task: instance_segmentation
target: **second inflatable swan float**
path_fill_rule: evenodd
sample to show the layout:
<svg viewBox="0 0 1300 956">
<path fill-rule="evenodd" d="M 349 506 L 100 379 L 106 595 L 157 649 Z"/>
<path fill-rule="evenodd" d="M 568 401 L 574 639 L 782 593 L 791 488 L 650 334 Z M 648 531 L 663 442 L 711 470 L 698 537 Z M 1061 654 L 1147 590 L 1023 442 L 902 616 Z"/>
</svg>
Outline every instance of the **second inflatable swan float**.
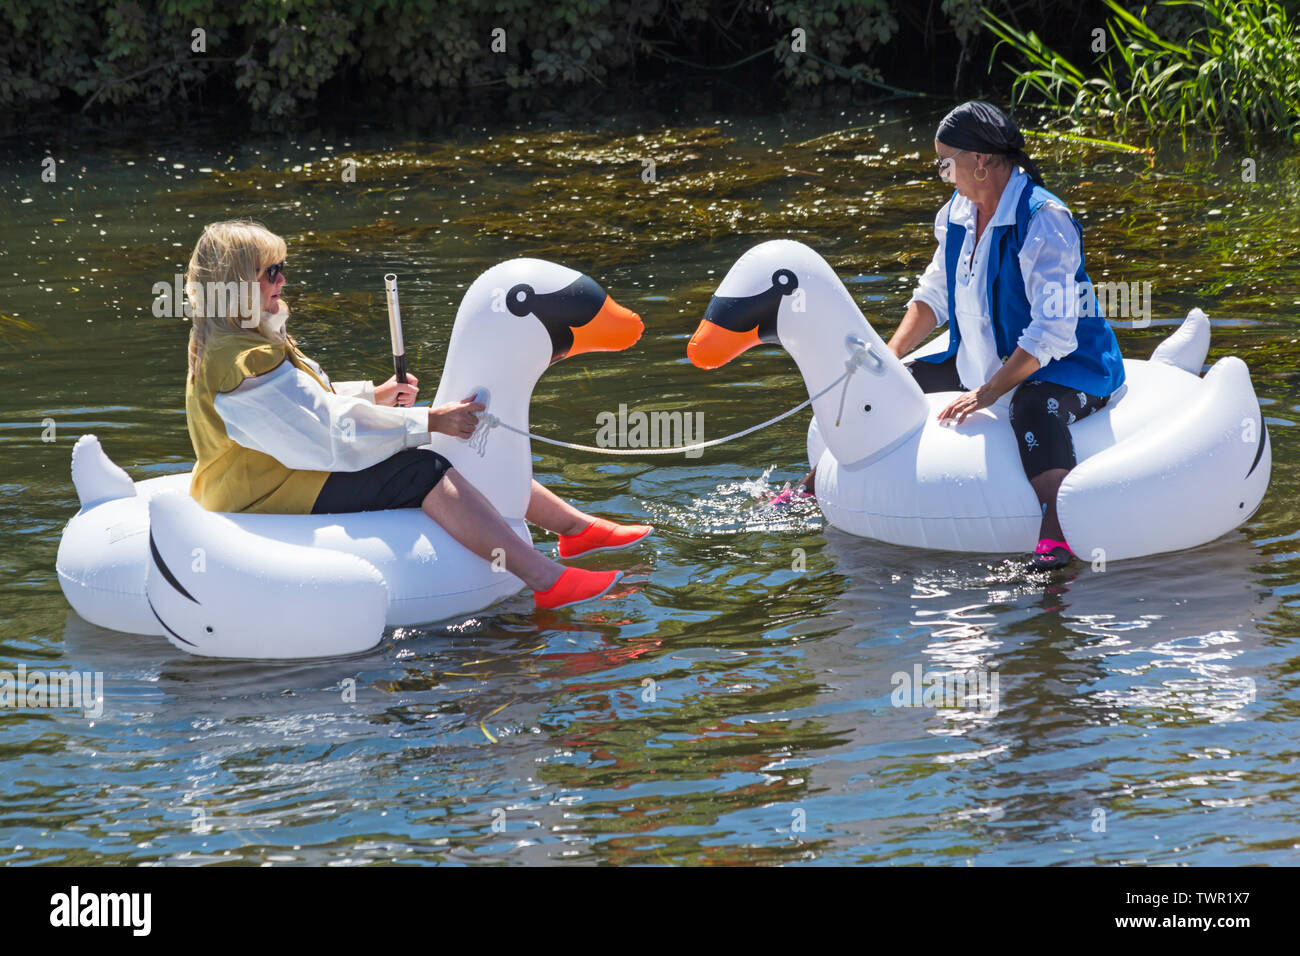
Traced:
<svg viewBox="0 0 1300 956">
<path fill-rule="evenodd" d="M 89 622 L 118 631 L 166 636 L 177 648 L 202 656 L 261 659 L 319 657 L 353 653 L 376 645 L 386 626 L 412 625 L 476 612 L 522 589 L 520 579 L 470 553 L 418 508 L 332 515 L 218 514 L 205 511 L 189 494 L 190 472 L 135 482 L 107 456 L 94 435 L 84 435 L 73 449 L 72 473 L 81 508 L 64 529 L 56 562 L 60 585 L 73 608 Z M 638 316 L 614 302 L 596 282 L 574 270 L 538 259 L 515 259 L 490 268 L 468 288 L 456 315 L 435 406 L 475 395 L 493 415 L 526 433 L 532 392 L 543 371 L 555 361 L 585 352 L 622 350 L 637 342 L 644 327 Z M 528 437 L 502 428 L 476 450 L 463 440 L 435 434 L 431 443 L 487 497 L 522 539 L 531 540 L 525 519 L 533 468 Z"/>
<path fill-rule="evenodd" d="M 948 550 L 996 553 L 1032 551 L 1037 537 L 1041 510 L 1021 467 L 1012 430 L 1006 420 L 1009 395 L 956 426 L 941 426 L 935 417 L 952 399 L 952 393 L 925 394 L 873 329 L 831 267 L 814 250 L 793 240 L 761 243 L 742 256 L 723 279 L 686 351 L 694 365 L 711 370 L 758 344 L 780 344 L 792 355 L 814 400 L 808 439 L 809 462 L 817 468 L 816 498 L 829 523 L 845 531 L 891 543 Z M 1271 456 L 1268 435 L 1246 365 L 1237 357 L 1225 357 L 1200 376 L 1209 345 L 1210 324 L 1197 308 L 1147 361 L 1125 359 L 1126 382 L 1105 408 L 1070 426 L 1078 460 L 1057 495 L 1059 516 L 1071 549 L 1084 560 L 1112 561 L 1192 547 L 1213 540 L 1243 523 L 1259 507 L 1270 480 Z M 907 358 L 947 349 L 946 332 Z"/>
</svg>

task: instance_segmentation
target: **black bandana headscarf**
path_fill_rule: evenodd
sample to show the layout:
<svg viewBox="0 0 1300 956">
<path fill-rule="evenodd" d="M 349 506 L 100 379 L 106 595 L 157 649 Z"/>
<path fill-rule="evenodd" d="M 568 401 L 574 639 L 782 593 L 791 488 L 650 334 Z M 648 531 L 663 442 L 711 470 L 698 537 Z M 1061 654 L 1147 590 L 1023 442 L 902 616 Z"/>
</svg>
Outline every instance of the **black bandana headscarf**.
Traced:
<svg viewBox="0 0 1300 956">
<path fill-rule="evenodd" d="M 935 135 L 936 140 L 954 148 L 975 152 L 1007 155 L 1025 170 L 1035 184 L 1046 187 L 1035 163 L 1024 151 L 1024 136 L 1015 123 L 994 105 L 981 101 L 970 101 L 953 109 L 941 121 Z"/>
</svg>

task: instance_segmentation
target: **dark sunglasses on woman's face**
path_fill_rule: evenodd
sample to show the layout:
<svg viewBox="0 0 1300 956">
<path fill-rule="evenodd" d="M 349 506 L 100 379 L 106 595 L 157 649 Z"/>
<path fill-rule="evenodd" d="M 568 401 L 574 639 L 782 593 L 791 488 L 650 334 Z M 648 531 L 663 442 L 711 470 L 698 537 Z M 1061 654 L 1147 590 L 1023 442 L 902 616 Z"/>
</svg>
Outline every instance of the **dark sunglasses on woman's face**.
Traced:
<svg viewBox="0 0 1300 956">
<path fill-rule="evenodd" d="M 280 262 L 269 266 L 264 270 L 268 280 L 274 284 L 278 277 L 284 275 L 285 260 L 281 260 Z"/>
</svg>

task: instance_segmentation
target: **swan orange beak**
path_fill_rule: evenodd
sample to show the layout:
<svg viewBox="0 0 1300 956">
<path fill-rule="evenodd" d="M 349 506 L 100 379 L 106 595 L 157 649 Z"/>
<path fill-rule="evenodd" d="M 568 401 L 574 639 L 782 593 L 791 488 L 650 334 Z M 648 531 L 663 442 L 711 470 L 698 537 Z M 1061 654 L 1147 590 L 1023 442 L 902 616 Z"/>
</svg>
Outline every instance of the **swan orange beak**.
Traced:
<svg viewBox="0 0 1300 956">
<path fill-rule="evenodd" d="M 698 368 L 709 370 L 721 367 L 752 347 L 762 344 L 757 327 L 740 333 L 729 330 L 706 319 L 701 322 L 687 346 L 687 357 Z"/>
<path fill-rule="evenodd" d="M 589 321 L 579 326 L 571 326 L 573 345 L 566 355 L 571 356 L 588 352 L 607 351 L 620 351 L 628 348 L 638 341 L 644 330 L 644 325 L 639 315 L 620 305 L 607 295 L 600 309 Z"/>
</svg>

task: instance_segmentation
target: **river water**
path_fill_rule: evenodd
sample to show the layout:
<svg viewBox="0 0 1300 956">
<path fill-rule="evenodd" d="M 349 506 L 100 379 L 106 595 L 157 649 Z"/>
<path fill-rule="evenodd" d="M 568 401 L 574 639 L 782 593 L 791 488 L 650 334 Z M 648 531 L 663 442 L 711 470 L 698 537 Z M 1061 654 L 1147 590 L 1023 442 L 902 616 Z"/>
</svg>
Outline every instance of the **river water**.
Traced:
<svg viewBox="0 0 1300 956">
<path fill-rule="evenodd" d="M 648 325 L 633 351 L 565 360 L 546 372 L 533 398 L 535 431 L 591 444 L 601 412 L 634 409 L 702 413 L 706 439 L 750 426 L 807 397 L 792 360 L 766 346 L 711 374 L 688 364 L 684 347 L 719 279 L 750 244 L 791 235 L 821 251 L 886 338 L 933 249 L 932 217 L 948 193 L 934 174 L 929 139 L 940 111 L 925 108 L 767 116 L 627 117 L 616 123 L 556 121 L 431 133 L 364 127 L 233 141 L 227 130 L 13 138 L 0 143 L 5 222 L 0 227 L 0 568 L 0 667 L 102 672 L 104 710 L 0 709 L 0 860 L 13 863 L 397 862 L 592 863 L 1294 863 L 1300 860 L 1300 657 L 1295 646 L 1300 579 L 1297 306 L 1300 302 L 1300 164 L 1291 153 L 1160 150 L 1154 158 L 1076 142 L 1033 140 L 1048 182 L 1084 223 L 1092 278 L 1153 283 L 1151 326 L 1115 323 L 1126 356 L 1144 358 L 1194 304 L 1214 319 L 1210 362 L 1233 353 L 1249 363 L 1273 443 L 1273 484 L 1260 510 L 1238 531 L 1191 551 L 1030 580 L 1012 560 L 883 545 L 827 529 L 813 503 L 773 513 L 758 496 L 802 475 L 807 413 L 694 458 L 603 458 L 534 445 L 537 477 L 595 514 L 654 522 L 657 534 L 634 552 L 583 563 L 631 572 L 612 600 L 538 616 L 526 594 L 468 619 L 390 632 L 377 650 L 357 658 L 287 664 L 219 663 L 185 656 L 160 638 L 115 634 L 80 621 L 63 600 L 53 568 L 61 528 L 78 507 L 67 467 L 73 441 L 90 431 L 135 478 L 187 470 L 192 457 L 183 414 L 186 324 L 152 315 L 153 285 L 181 271 L 204 222 L 252 215 L 287 237 L 291 330 L 336 379 L 390 374 L 381 275 L 399 272 L 410 363 L 431 399 L 459 295 L 476 274 L 502 258 L 536 254 L 588 272 Z M 898 675 L 979 672 L 996 681 L 997 697 L 895 707 Z M 41 181 L 44 156 L 55 156 L 56 182 Z"/>
</svg>

